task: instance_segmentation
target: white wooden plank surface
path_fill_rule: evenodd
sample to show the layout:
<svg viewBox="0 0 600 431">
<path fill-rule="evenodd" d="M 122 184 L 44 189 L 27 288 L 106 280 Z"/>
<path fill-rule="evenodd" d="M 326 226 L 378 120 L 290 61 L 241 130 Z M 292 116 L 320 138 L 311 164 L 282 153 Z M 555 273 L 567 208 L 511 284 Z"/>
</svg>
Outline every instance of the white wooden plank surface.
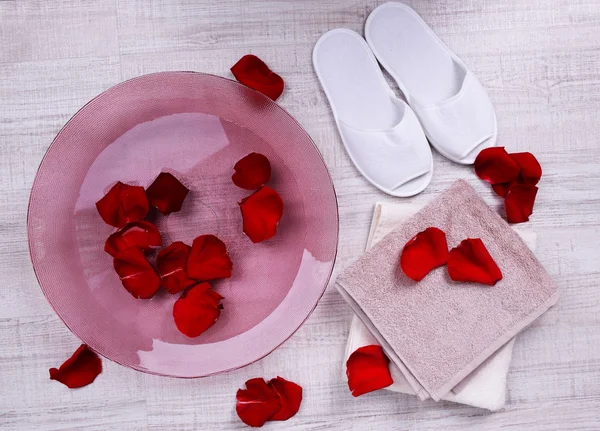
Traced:
<svg viewBox="0 0 600 431">
<path fill-rule="evenodd" d="M 531 224 L 539 233 L 539 257 L 559 284 L 562 296 L 558 305 L 519 337 L 509 378 L 509 401 L 504 411 L 493 413 L 449 403 L 420 402 L 413 398 L 381 391 L 353 400 L 340 378 L 342 355 L 351 312 L 331 285 L 311 318 L 288 342 L 264 359 L 242 370 L 200 380 L 178 380 L 145 375 L 104 360 L 105 371 L 94 384 L 75 392 L 48 380 L 48 368 L 60 364 L 79 344 L 52 311 L 36 283 L 28 256 L 25 225 L 28 194 L 38 165 L 54 135 L 75 111 L 93 96 L 126 78 L 161 70 L 196 70 L 230 77 L 228 69 L 239 57 L 250 52 L 257 54 L 285 78 L 287 90 L 278 102 L 302 123 L 318 145 L 333 176 L 339 200 L 341 228 L 337 273 L 362 254 L 375 200 L 394 200 L 378 192 L 357 174 L 342 148 L 326 101 L 312 70 L 310 55 L 313 44 L 324 31 L 341 26 L 361 31 L 366 16 L 380 2 L 372 0 L 247 1 L 141 0 L 0 0 L 0 280 L 0 428 L 8 430 L 224 430 L 244 428 L 233 412 L 235 391 L 248 377 L 283 375 L 302 384 L 306 394 L 300 413 L 288 422 L 269 425 L 264 429 L 287 428 L 306 430 L 330 429 L 493 430 L 600 430 L 600 173 L 600 2 L 596 0 L 480 0 L 418 0 L 408 1 L 480 78 L 490 93 L 498 114 L 500 144 L 512 150 L 532 150 L 541 161 L 545 171 Z M 469 179 L 493 207 L 501 202 L 475 178 L 470 168 L 458 166 L 436 155 L 434 180 L 424 193 L 407 201 L 425 203 L 460 177 Z"/>
</svg>

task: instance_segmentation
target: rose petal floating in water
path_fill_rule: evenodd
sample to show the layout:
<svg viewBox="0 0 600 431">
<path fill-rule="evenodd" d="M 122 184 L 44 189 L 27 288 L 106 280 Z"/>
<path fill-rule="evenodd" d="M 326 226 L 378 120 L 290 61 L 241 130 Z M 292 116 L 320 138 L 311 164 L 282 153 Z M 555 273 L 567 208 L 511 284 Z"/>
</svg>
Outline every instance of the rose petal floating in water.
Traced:
<svg viewBox="0 0 600 431">
<path fill-rule="evenodd" d="M 162 284 L 170 294 L 175 294 L 198 283 L 196 279 L 191 278 L 187 274 L 186 266 L 191 247 L 179 241 L 173 243 L 159 252 L 157 256 L 156 263 L 158 272 L 161 277 Z"/>
<path fill-rule="evenodd" d="M 249 237 L 252 242 L 257 243 L 264 241 L 273 237 L 277 232 L 277 228 L 283 214 L 284 206 L 283 201 L 278 193 L 267 186 L 263 186 L 253 194 L 242 200 L 239 204 L 243 220 L 243 231 Z"/>
<path fill-rule="evenodd" d="M 213 290 L 209 283 L 205 282 L 192 287 L 185 291 L 175 303 L 173 309 L 173 314 L 175 323 L 179 331 L 190 338 L 197 337 L 214 325 L 220 316 L 221 310 L 219 303 L 223 297 Z"/>
<path fill-rule="evenodd" d="M 232 180 L 235 185 L 241 188 L 249 190 L 255 190 L 259 188 L 271 179 L 271 166 L 267 157 L 261 154 L 253 152 L 244 157 L 237 162 L 234 167 L 234 173 L 232 177 Z"/>
<path fill-rule="evenodd" d="M 146 191 L 146 194 L 150 205 L 156 207 L 164 216 L 174 212 L 180 211 L 183 203 L 189 191 L 176 177 L 169 173 L 162 172 L 158 176 Z"/>
<path fill-rule="evenodd" d="M 149 222 L 143 221 L 130 222 L 117 231 L 110 235 L 105 244 L 104 250 L 109 254 L 114 257 L 120 252 L 131 247 L 136 247 L 145 252 L 150 252 L 153 248 L 162 246 L 161 235 L 156 226 Z"/>
<path fill-rule="evenodd" d="M 119 276 L 123 285 L 135 298 L 146 299 L 153 297 L 160 287 L 160 278 L 141 250 L 137 248 L 133 247 L 119 252 L 114 258 L 113 262 L 115 270 Z"/>
<path fill-rule="evenodd" d="M 213 235 L 203 235 L 196 238 L 193 242 L 186 266 L 188 276 L 201 281 L 208 281 L 221 278 L 227 278 L 231 277 L 233 265 L 229 255 L 225 244 L 217 237 Z"/>
<path fill-rule="evenodd" d="M 143 187 L 125 184 L 121 182 L 117 182 L 102 199 L 95 203 L 99 213 L 102 218 L 107 224 L 120 228 L 130 222 L 134 222 L 139 221 L 147 215 L 149 208 L 149 204 Z"/>
</svg>

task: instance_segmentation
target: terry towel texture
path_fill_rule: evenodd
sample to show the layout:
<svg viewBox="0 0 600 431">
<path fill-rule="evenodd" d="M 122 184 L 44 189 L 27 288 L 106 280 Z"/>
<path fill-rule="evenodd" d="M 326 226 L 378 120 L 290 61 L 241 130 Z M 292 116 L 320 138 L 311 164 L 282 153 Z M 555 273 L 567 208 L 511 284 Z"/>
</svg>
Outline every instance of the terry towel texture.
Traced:
<svg viewBox="0 0 600 431">
<path fill-rule="evenodd" d="M 377 339 L 390 359 L 400 370 L 416 394 L 422 399 L 430 397 L 438 401 L 495 352 L 519 332 L 556 303 L 558 292 L 555 284 L 527 246 L 505 221 L 490 209 L 467 182 L 459 180 L 445 192 L 384 238 L 344 272 L 337 280 L 338 289 L 357 315 Z M 503 279 L 494 286 L 454 282 L 448 278 L 446 267 L 436 268 L 419 283 L 407 278 L 398 267 L 399 257 L 406 242 L 419 232 L 431 226 L 438 227 L 446 233 L 449 247 L 454 247 L 466 238 L 481 238 L 503 273 Z"/>
<path fill-rule="evenodd" d="M 506 384 L 515 339 L 513 338 L 458 384 L 461 390 L 454 389 L 442 397 L 443 400 L 469 405 L 494 411 L 503 407 L 506 400 Z M 366 249 L 370 248 L 419 210 L 421 206 L 403 203 L 376 203 L 371 226 L 368 237 Z M 359 318 L 355 315 L 352 319 L 343 364 L 343 378 L 346 378 L 345 364 L 351 353 L 360 347 L 379 343 Z M 390 362 L 389 367 L 394 383 L 385 389 L 391 391 L 414 395 L 414 391 L 394 363 Z M 516 225 L 513 227 L 531 250 L 535 251 L 537 235 L 529 229 Z"/>
</svg>

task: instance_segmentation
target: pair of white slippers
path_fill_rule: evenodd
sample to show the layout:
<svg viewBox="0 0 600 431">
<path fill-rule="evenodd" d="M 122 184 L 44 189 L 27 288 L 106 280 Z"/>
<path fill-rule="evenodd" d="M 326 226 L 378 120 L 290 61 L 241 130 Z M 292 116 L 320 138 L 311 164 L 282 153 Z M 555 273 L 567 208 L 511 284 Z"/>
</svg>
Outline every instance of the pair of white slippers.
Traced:
<svg viewBox="0 0 600 431">
<path fill-rule="evenodd" d="M 328 32 L 319 39 L 313 50 L 313 61 L 316 72 L 331 106 L 340 135 L 350 157 L 357 168 L 368 181 L 381 190 L 393 196 L 404 197 L 412 196 L 424 190 L 430 182 L 433 172 L 433 160 L 428 140 L 437 151 L 452 161 L 462 164 L 472 164 L 480 151 L 496 145 L 497 131 L 496 115 L 488 95 L 478 80 L 461 61 L 436 35 L 414 10 L 402 3 L 390 2 L 377 7 L 368 17 L 365 28 L 365 40 L 356 32 L 346 29 L 336 29 Z M 409 104 L 397 98 L 385 80 L 377 61 L 383 66 L 397 83 Z"/>
</svg>

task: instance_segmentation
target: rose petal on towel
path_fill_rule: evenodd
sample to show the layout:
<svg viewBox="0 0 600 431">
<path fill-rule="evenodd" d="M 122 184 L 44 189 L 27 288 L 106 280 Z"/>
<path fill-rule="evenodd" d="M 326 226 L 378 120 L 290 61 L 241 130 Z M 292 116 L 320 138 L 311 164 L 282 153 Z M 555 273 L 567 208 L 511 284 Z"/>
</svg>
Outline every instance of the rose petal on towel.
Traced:
<svg viewBox="0 0 600 431">
<path fill-rule="evenodd" d="M 346 363 L 346 372 L 348 379 L 348 384 L 351 394 L 355 397 L 390 386 L 393 382 L 388 366 L 389 360 L 379 345 L 367 345 L 359 348 L 352 353 Z"/>
<path fill-rule="evenodd" d="M 492 184 L 506 183 L 517 179 L 520 171 L 519 165 L 506 151 L 504 147 L 491 147 L 483 150 L 479 153 L 474 163 L 475 171 L 478 177 Z"/>
<path fill-rule="evenodd" d="M 536 185 L 542 177 L 542 168 L 535 156 L 529 152 L 522 152 L 520 153 L 511 153 L 510 155 L 512 159 L 516 161 L 520 168 L 519 183 L 525 184 Z"/>
<path fill-rule="evenodd" d="M 176 177 L 169 173 L 162 172 L 158 176 L 148 188 L 146 192 L 150 205 L 155 207 L 164 215 L 181 210 L 182 205 L 189 191 Z"/>
<path fill-rule="evenodd" d="M 507 221 L 510 223 L 518 223 L 527 222 L 532 213 L 538 189 L 537 186 L 526 184 L 516 184 L 511 187 L 507 193 L 505 199 L 505 208 L 507 216 Z"/>
<path fill-rule="evenodd" d="M 474 282 L 490 285 L 495 285 L 497 281 L 502 280 L 502 275 L 501 271 L 489 253 L 482 240 L 478 238 L 469 238 L 464 240 L 456 247 L 450 250 L 448 257 L 448 272 L 451 279 L 455 281 Z"/>
<path fill-rule="evenodd" d="M 243 199 L 239 204 L 243 220 L 243 231 L 249 237 L 252 242 L 257 243 L 264 241 L 273 237 L 277 232 L 277 227 L 283 214 L 284 204 L 279 194 L 274 190 L 267 186 L 263 186 L 253 194 Z"/>
<path fill-rule="evenodd" d="M 82 344 L 73 354 L 70 358 L 65 361 L 59 368 L 49 368 L 50 379 L 58 381 L 70 388 L 79 388 L 91 384 L 102 371 L 102 363 L 100 357 L 86 345 Z"/>
<path fill-rule="evenodd" d="M 265 95 L 275 101 L 282 93 L 284 88 L 284 81 L 280 76 L 270 70 L 268 66 L 260 59 L 253 55 L 245 55 L 230 69 L 235 78 L 241 83 Z"/>
<path fill-rule="evenodd" d="M 149 252 L 154 248 L 162 245 L 161 235 L 156 226 L 149 222 L 143 221 L 132 222 L 127 224 L 123 227 L 109 236 L 105 244 L 104 250 L 109 254 L 114 257 L 121 251 L 131 247 L 136 247 L 145 252 Z"/>
<path fill-rule="evenodd" d="M 208 281 L 220 278 L 227 278 L 231 277 L 233 264 L 228 253 L 226 245 L 217 237 L 213 235 L 203 235 L 196 238 L 193 242 L 186 266 L 187 273 L 189 277 L 202 281 Z"/>
<path fill-rule="evenodd" d="M 105 196 L 96 203 L 97 210 L 102 218 L 107 224 L 120 228 L 130 222 L 138 221 L 144 218 L 148 212 L 149 208 L 149 204 L 143 187 L 125 184 L 119 181 L 113 186 Z"/>
<path fill-rule="evenodd" d="M 223 297 L 212 289 L 210 283 L 204 282 L 193 287 L 185 291 L 175 303 L 173 309 L 173 315 L 175 323 L 179 331 L 190 338 L 197 337 L 214 325 L 220 316 L 221 310 L 219 303 Z"/>
<path fill-rule="evenodd" d="M 244 157 L 237 162 L 234 167 L 234 173 L 232 177 L 232 180 L 235 185 L 246 190 L 256 190 L 270 180 L 271 176 L 271 166 L 267 157 L 259 153 L 253 152 Z"/>
<path fill-rule="evenodd" d="M 160 287 L 160 278 L 141 250 L 135 247 L 132 247 L 119 252 L 114 258 L 113 262 L 115 270 L 119 276 L 123 285 L 135 298 L 146 299 L 153 297 Z"/>
<path fill-rule="evenodd" d="M 403 249 L 400 260 L 400 265 L 404 273 L 410 278 L 416 281 L 422 280 L 429 272 L 435 268 L 443 265 L 447 262 L 448 254 L 448 248 L 445 233 L 436 227 L 429 227 L 415 236 L 411 240 L 407 242 Z"/>
<path fill-rule="evenodd" d="M 269 420 L 273 420 L 284 421 L 294 416 L 299 410 L 302 399 L 302 387 L 295 383 L 284 379 L 278 376 L 277 378 L 272 379 L 268 382 L 268 386 L 278 394 L 281 406 L 280 410 L 272 416 Z"/>
<path fill-rule="evenodd" d="M 161 279 L 162 284 L 170 294 L 175 294 L 192 286 L 198 283 L 198 281 L 188 276 L 186 266 L 191 247 L 180 241 L 171 244 L 167 247 L 163 249 L 158 253 L 156 261 L 157 269 Z"/>
</svg>

